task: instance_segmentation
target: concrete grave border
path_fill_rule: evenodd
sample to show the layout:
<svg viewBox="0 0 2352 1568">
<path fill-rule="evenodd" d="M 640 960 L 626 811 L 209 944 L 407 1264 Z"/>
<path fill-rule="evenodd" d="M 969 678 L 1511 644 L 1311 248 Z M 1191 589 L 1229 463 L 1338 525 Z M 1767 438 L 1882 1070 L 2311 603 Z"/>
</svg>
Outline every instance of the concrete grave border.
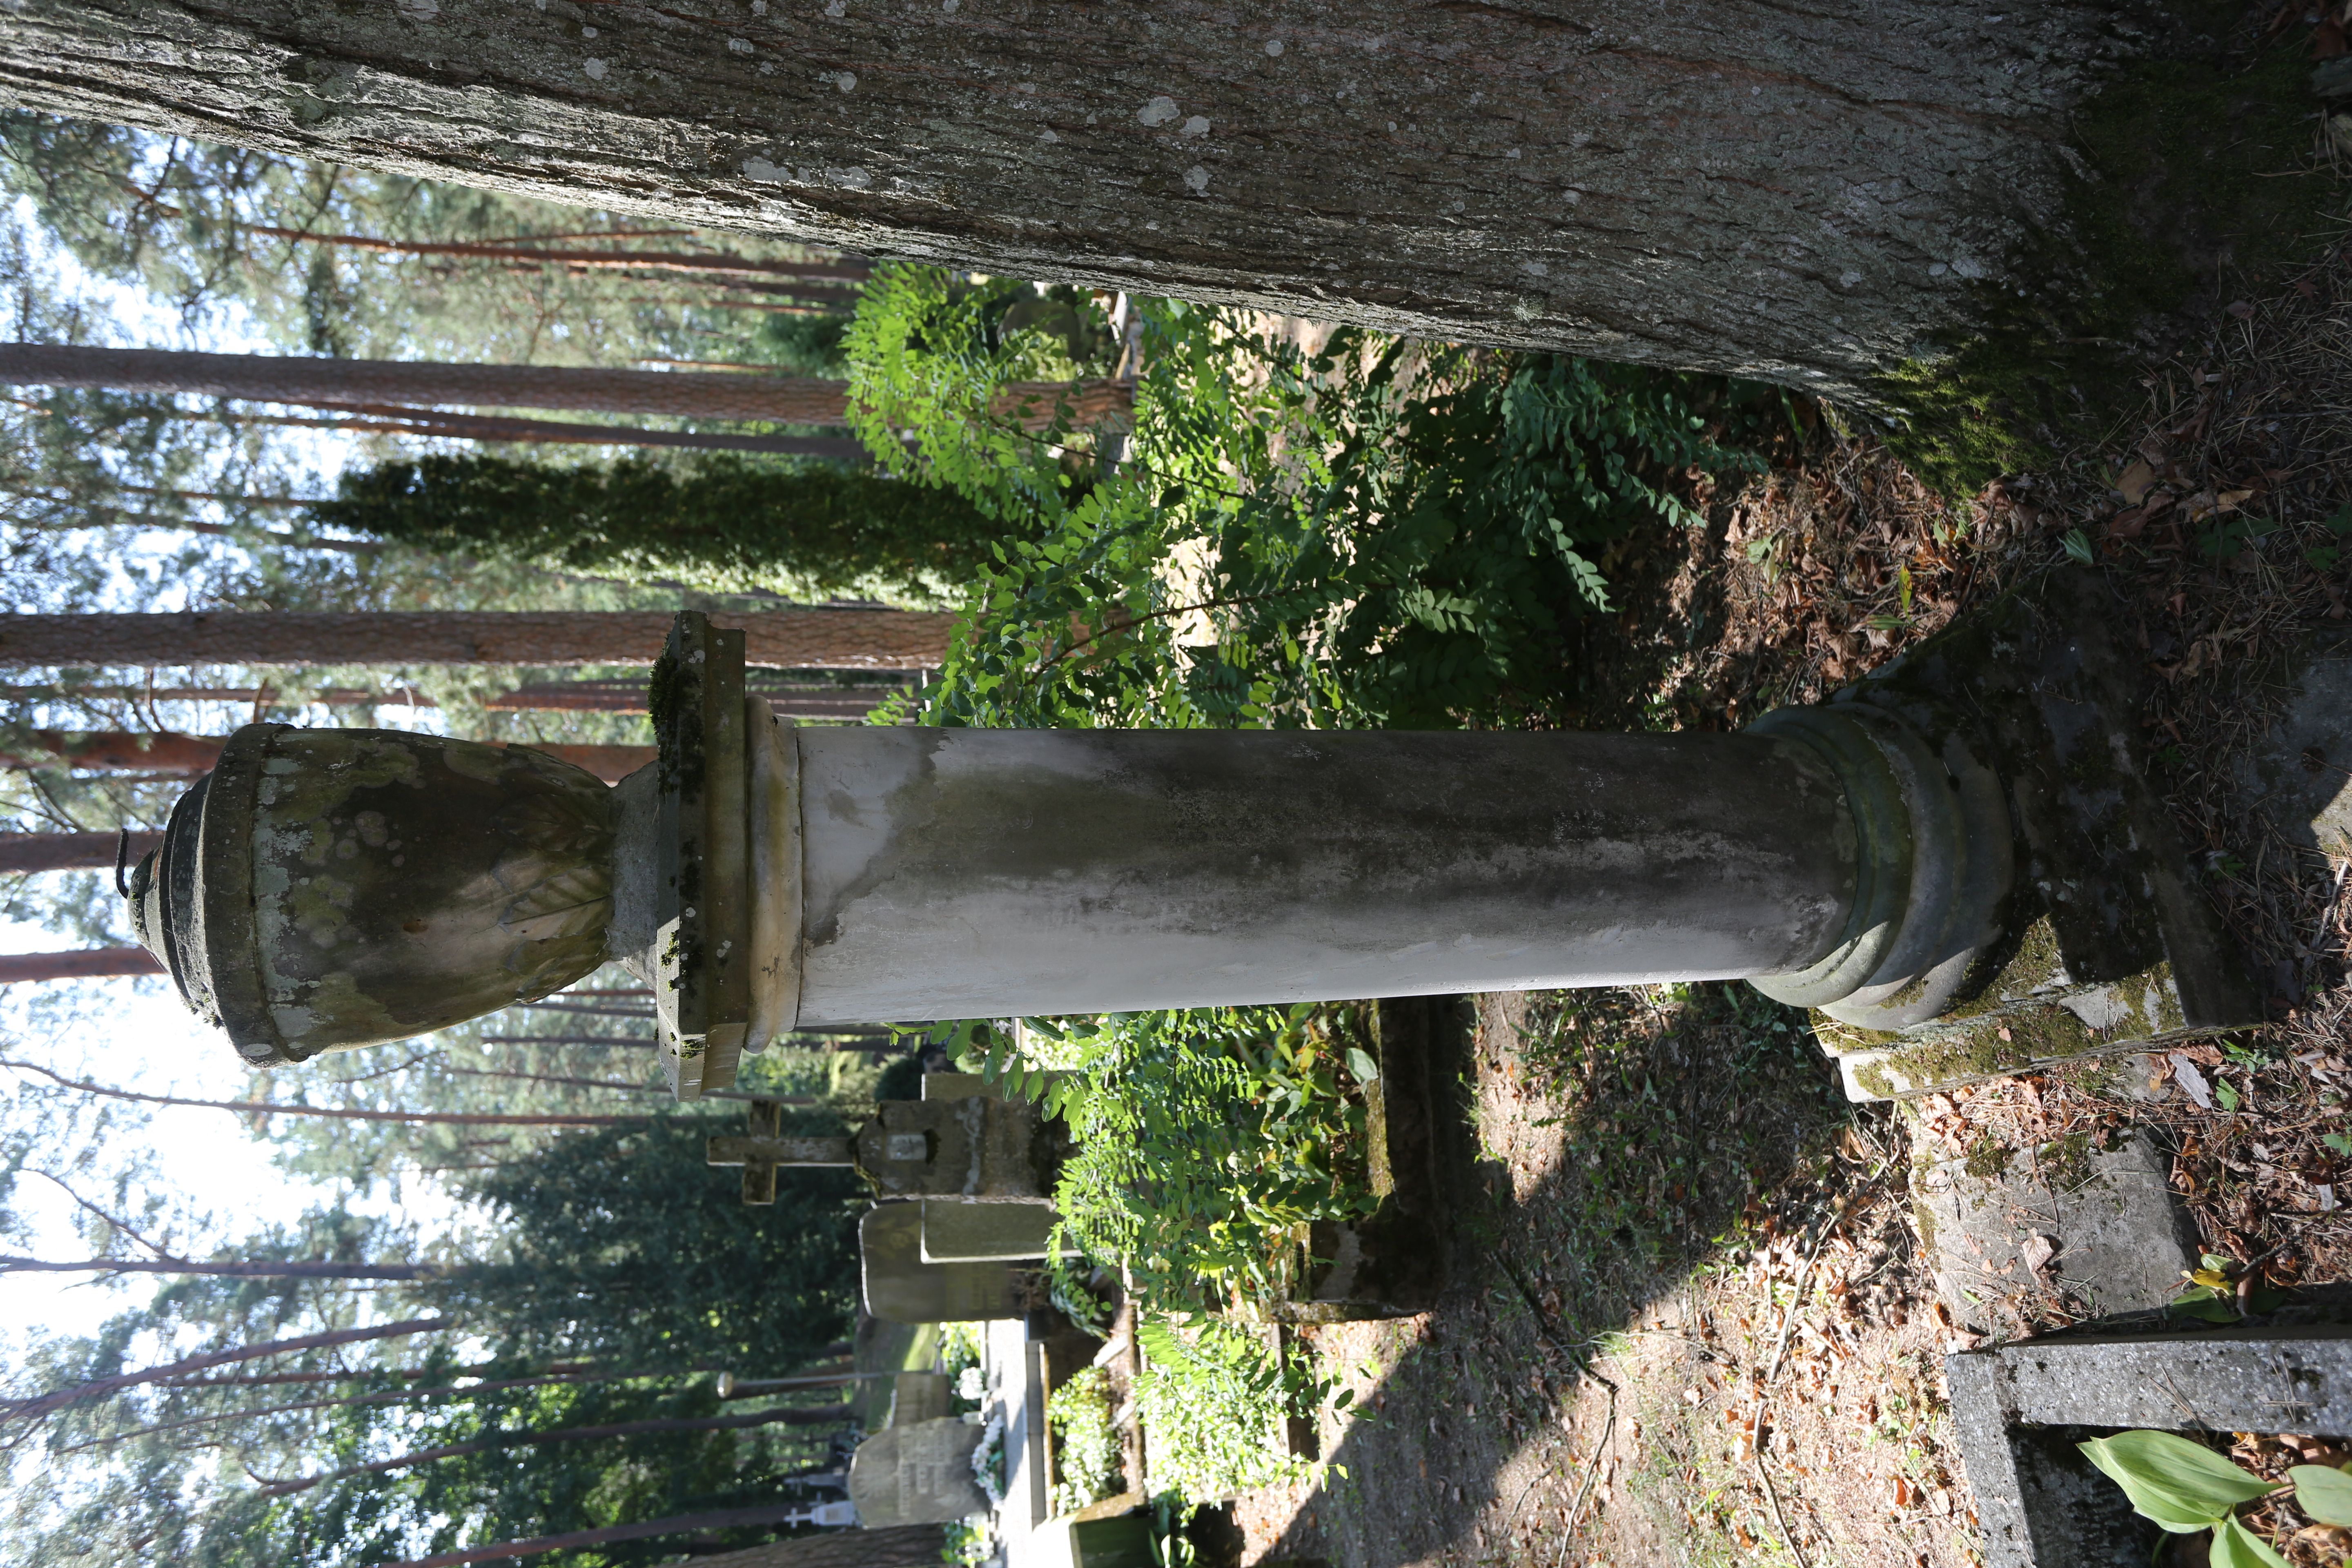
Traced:
<svg viewBox="0 0 2352 1568">
<path fill-rule="evenodd" d="M 2093 1468 L 2074 1447 L 2082 1437 L 2126 1428 L 2352 1436 L 2352 1321 L 2180 1332 L 2052 1336 L 1949 1355 L 1946 1370 L 1955 1430 L 1975 1498 L 1987 1568 L 2144 1568 L 2158 1534 L 2155 1525 L 2134 1515 L 2120 1489 Z"/>
</svg>

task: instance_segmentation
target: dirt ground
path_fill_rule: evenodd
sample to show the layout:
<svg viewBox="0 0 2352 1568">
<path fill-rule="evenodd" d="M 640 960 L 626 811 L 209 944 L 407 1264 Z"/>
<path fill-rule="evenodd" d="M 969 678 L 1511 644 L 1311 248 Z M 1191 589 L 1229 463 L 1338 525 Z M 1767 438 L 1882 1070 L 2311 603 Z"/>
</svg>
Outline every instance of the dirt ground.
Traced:
<svg viewBox="0 0 2352 1568">
<path fill-rule="evenodd" d="M 1461 1563 L 1955 1565 L 1977 1563 L 1969 1489 L 1948 1431 L 1941 1358 L 1975 1342 L 1937 1307 L 1906 1192 L 1914 1160 L 1990 1148 L 2032 1151 L 2145 1125 L 2173 1156 L 2173 1179 L 2205 1243 L 2234 1277 L 2285 1289 L 2352 1281 L 2352 1228 L 2333 1195 L 2352 1174 L 2351 859 L 2294 851 L 2234 798 L 2228 761 L 2266 721 L 2287 649 L 2345 621 L 2352 557 L 2352 252 L 2338 250 L 2306 276 L 2249 286 L 2202 340 L 2147 374 L 2144 416 L 2105 442 L 1958 506 L 1929 494 L 1871 439 L 1826 428 L 1734 491 L 1706 495 L 1710 528 L 1629 541 L 1609 563 L 1622 608 L 1584 630 L 1585 692 L 1561 723 L 1591 729 L 1734 729 L 1778 703 L 1818 700 L 2035 572 L 2088 558 L 2111 576 L 2150 676 L 2145 725 L 2156 776 L 2215 903 L 2270 999 L 2268 1028 L 2113 1069 L 2065 1069 L 1900 1106 L 1848 1104 L 1802 1016 L 1738 985 L 1471 998 L 1461 1020 L 1461 1140 L 1448 1168 L 1458 1220 L 1455 1286 L 1438 1310 L 1411 1320 L 1330 1326 L 1307 1336 L 1359 1392 L 1354 1418 L 1324 1423 L 1322 1481 L 1238 1500 L 1245 1562 L 1376 1568 Z M 2025 1289 L 2018 1307 L 2030 1331 L 2071 1321 L 2076 1304 Z"/>
</svg>

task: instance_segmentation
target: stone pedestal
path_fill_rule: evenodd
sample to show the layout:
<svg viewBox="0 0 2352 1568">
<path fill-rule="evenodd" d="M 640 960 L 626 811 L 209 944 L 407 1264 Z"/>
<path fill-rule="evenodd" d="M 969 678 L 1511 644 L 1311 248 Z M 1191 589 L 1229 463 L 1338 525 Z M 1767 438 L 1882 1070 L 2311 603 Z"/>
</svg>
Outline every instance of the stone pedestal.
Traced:
<svg viewBox="0 0 2352 1568">
<path fill-rule="evenodd" d="M 1932 991 L 1892 993 L 1873 1016 L 1832 1005 L 1815 1019 L 1855 1099 L 1908 1094 L 2262 1023 L 2262 1008 L 2147 777 L 2139 716 L 2146 676 L 2109 634 L 2118 611 L 2104 576 L 2069 570 L 2045 575 L 1851 689 L 1831 706 L 1896 716 L 1916 732 L 1993 759 L 2014 832 L 2014 877 L 1992 922 L 1998 936 Z M 1767 983 L 1760 988 L 1793 1002 L 1811 1000 Z"/>
<path fill-rule="evenodd" d="M 731 1080 L 739 1055 L 784 1030 L 850 1021 L 986 1017 L 1738 977 L 1817 1013 L 1855 1095 L 1892 1095 L 2258 1020 L 2139 767 L 2136 668 L 2106 644 L 2103 579 L 2063 573 L 2006 600 L 1829 705 L 1775 712 L 1739 735 L 788 729 L 740 692 L 740 638 L 684 615 L 653 682 L 662 759 L 612 792 L 527 753 L 373 732 L 240 731 L 213 782 L 192 792 L 133 886 L 142 930 L 185 994 L 258 1060 L 394 1037 L 556 987 L 608 956 L 629 964 L 655 988 L 667 1059 L 682 1099 Z M 857 1136 L 856 1161 L 885 1194 L 1041 1203 L 1051 1194 L 1050 1151 L 1024 1174 L 1009 1111 L 990 1100 L 894 1107 Z"/>
</svg>

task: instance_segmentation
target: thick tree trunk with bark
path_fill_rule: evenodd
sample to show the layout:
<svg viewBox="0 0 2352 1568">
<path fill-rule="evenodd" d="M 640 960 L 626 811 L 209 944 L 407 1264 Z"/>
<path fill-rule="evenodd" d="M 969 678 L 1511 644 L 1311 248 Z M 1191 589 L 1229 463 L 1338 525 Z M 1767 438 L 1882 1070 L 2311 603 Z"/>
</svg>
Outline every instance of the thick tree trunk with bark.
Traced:
<svg viewBox="0 0 2352 1568">
<path fill-rule="evenodd" d="M 502 663 L 533 666 L 653 664 L 675 618 L 662 612 L 484 612 L 230 613 L 0 616 L 0 667 L 176 667 L 210 664 L 314 666 Z M 956 617 L 945 613 L 822 608 L 714 616 L 719 624 L 745 631 L 747 664 L 792 668 L 925 668 L 940 664 Z"/>
<path fill-rule="evenodd" d="M 2097 241 L 2076 202 L 2084 184 L 2138 205 L 2164 245 L 2180 239 L 2130 169 L 2097 158 L 2146 146 L 2129 116 L 2168 112 L 2148 73 L 2171 59 L 2209 56 L 2237 12 L 2180 0 L 2056 0 L 2038 5 L 1844 0 L 1792 7 L 1769 0 L 1287 0 L 1240 8 L 1208 0 L 1085 5 L 1039 0 L 837 0 L 833 4 L 310 4 L 303 0 L 16 0 L 0 21 L 0 92 L 42 109 L 714 226 L 803 235 L 842 248 L 1303 312 L 1412 332 L 1764 374 L 1832 393 L 1884 396 L 1884 378 L 2044 279 L 2021 275 L 2022 253 L 2046 239 Z M 2249 141 L 2228 104 L 2184 101 L 2187 161 L 2238 157 Z M 2178 84 L 2190 97 L 2212 91 L 2219 70 Z M 2094 136 L 2124 115 L 2122 141 Z"/>
<path fill-rule="evenodd" d="M 117 833 L 28 833 L 0 835 L 0 874 L 78 869 L 106 869 L 116 866 L 120 850 L 131 863 L 162 842 L 161 832 L 138 830 L 129 833 L 127 850 Z"/>
<path fill-rule="evenodd" d="M 758 374 L 433 363 L 134 350 L 0 342 L 0 384 L 102 388 L 338 408 L 384 416 L 444 405 L 530 408 L 824 426 L 847 422 L 847 382 Z M 1068 388 L 1050 384 L 1019 384 L 1003 395 L 1008 410 L 1034 398 L 1049 413 L 1056 394 L 1068 391 L 1081 426 L 1124 415 L 1132 395 L 1125 383 L 1102 380 Z M 580 426 L 607 440 L 652 434 Z"/>
</svg>

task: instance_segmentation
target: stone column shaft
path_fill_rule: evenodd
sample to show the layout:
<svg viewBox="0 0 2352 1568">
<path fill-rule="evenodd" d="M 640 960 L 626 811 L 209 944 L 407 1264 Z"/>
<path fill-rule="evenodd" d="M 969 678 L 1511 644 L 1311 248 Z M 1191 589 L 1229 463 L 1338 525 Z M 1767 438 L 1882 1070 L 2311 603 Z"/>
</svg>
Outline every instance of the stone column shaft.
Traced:
<svg viewBox="0 0 2352 1568">
<path fill-rule="evenodd" d="M 871 729 L 797 730 L 802 812 L 800 1023 L 1056 1014 L 1751 976 L 1804 969 L 1837 943 L 1853 900 L 1857 854 L 1853 818 L 1837 777 L 1806 747 L 1767 736 Z"/>
</svg>

